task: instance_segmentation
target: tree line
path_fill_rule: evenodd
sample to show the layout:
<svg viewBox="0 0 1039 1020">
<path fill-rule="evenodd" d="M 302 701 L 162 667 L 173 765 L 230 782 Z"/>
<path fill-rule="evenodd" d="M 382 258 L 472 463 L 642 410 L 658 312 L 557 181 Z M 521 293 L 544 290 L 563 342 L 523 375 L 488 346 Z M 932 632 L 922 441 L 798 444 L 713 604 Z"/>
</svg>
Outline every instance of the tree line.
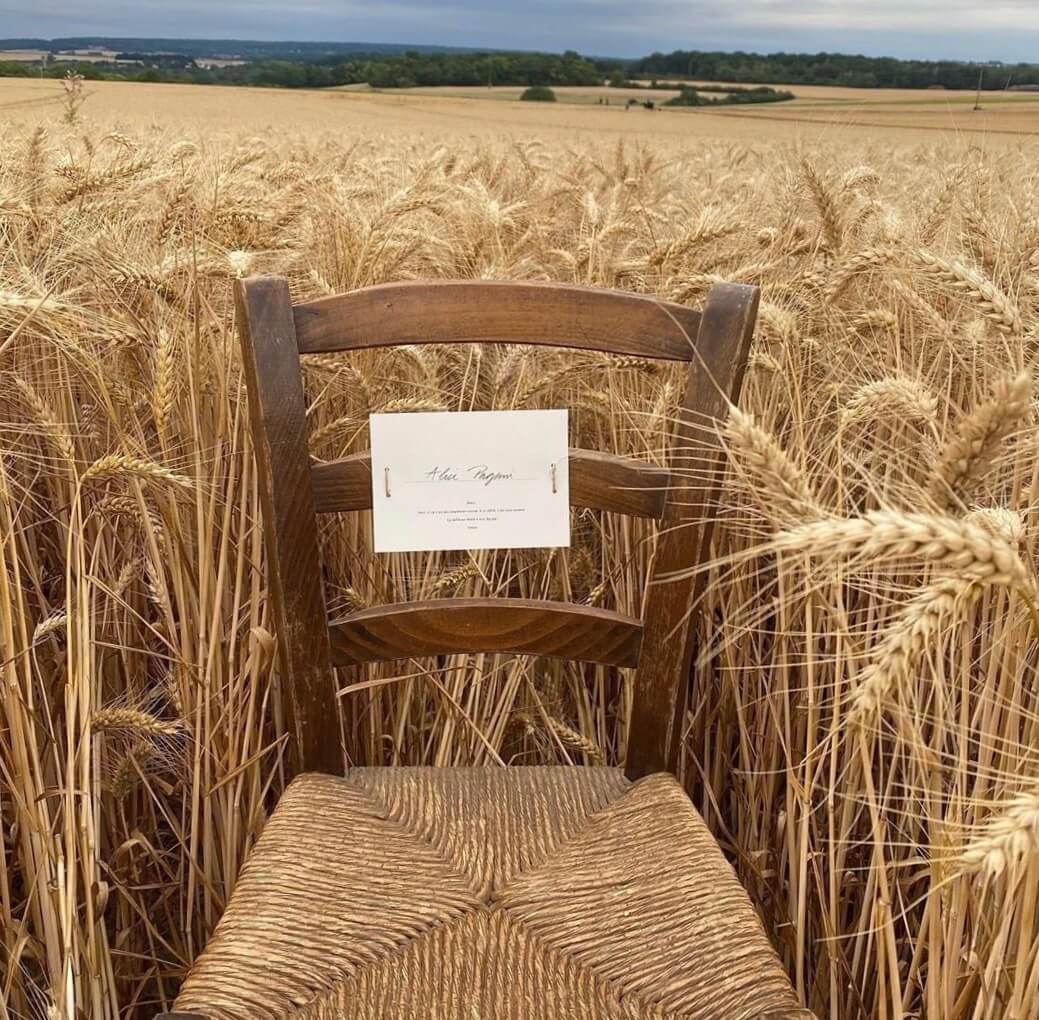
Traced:
<svg viewBox="0 0 1039 1020">
<path fill-rule="evenodd" d="M 253 59 L 234 66 L 202 67 L 189 54 L 151 53 L 136 48 L 118 56 L 141 61 L 137 64 L 92 63 L 58 59 L 43 65 L 0 60 L 0 76 L 62 76 L 71 68 L 88 79 L 104 79 L 263 86 L 289 88 L 320 88 L 366 83 L 376 88 L 406 88 L 420 86 L 477 86 L 482 85 L 551 86 L 611 84 L 620 85 L 660 78 L 755 84 L 809 84 L 880 88 L 929 88 L 969 89 L 976 86 L 980 69 L 986 88 L 1002 88 L 1009 84 L 1039 83 L 1039 64 L 983 65 L 947 61 L 933 62 L 836 54 L 752 54 L 677 50 L 668 54 L 657 53 L 634 61 L 590 58 L 570 50 L 558 55 L 546 53 L 406 50 L 402 52 L 339 53 L 304 59 Z"/>
<path fill-rule="evenodd" d="M 290 88 L 319 88 L 366 83 L 376 88 L 406 88 L 419 86 L 538 85 L 553 86 L 601 84 L 615 62 L 608 66 L 570 51 L 559 54 L 526 53 L 426 52 L 411 50 L 397 55 L 380 53 L 306 61 L 261 60 L 225 67 L 201 67 L 181 56 L 148 56 L 139 52 L 120 53 L 118 58 L 140 60 L 142 64 L 122 64 L 55 60 L 42 68 L 34 64 L 0 61 L 0 76 L 62 76 L 70 69 L 91 80 L 105 79 L 263 86 Z"/>
<path fill-rule="evenodd" d="M 979 64 L 951 61 L 905 60 L 830 53 L 802 54 L 775 53 L 766 55 L 743 52 L 712 52 L 677 50 L 668 54 L 656 53 L 628 64 L 625 71 L 631 78 L 650 78 L 663 75 L 728 82 L 830 85 L 850 87 L 923 89 L 933 87 L 952 89 L 976 88 L 981 71 L 985 88 L 1002 90 L 1006 85 L 1039 83 L 1039 64 Z"/>
</svg>

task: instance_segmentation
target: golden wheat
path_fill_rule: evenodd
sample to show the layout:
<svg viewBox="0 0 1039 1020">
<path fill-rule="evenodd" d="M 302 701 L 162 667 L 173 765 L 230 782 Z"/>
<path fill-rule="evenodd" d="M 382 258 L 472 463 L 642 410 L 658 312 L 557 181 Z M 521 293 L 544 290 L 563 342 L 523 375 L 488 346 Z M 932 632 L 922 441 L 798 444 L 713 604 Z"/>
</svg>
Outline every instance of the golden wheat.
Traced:
<svg viewBox="0 0 1039 1020">
<path fill-rule="evenodd" d="M 713 281 L 741 278 L 761 284 L 764 299 L 743 399 L 724 430 L 730 462 L 703 599 L 681 767 L 689 791 L 747 886 L 804 1003 L 832 1020 L 996 1020 L 1039 1017 L 1034 791 L 1039 783 L 1039 693 L 1034 674 L 1039 439 L 1026 367 L 1035 359 L 1039 238 L 1033 148 L 991 152 L 930 136 L 908 144 L 770 144 L 733 114 L 748 143 L 677 133 L 718 119 L 659 115 L 662 134 L 612 143 L 558 131 L 543 138 L 430 139 L 402 131 L 341 131 L 264 129 L 251 138 L 194 124 L 155 127 L 145 119 L 0 127 L 0 372 L 0 536 L 0 1016 L 137 1020 L 168 1008 L 186 968 L 205 943 L 283 782 L 284 720 L 280 717 L 255 476 L 233 326 L 232 279 L 250 272 L 285 275 L 298 301 L 387 280 L 466 277 L 565 281 L 701 302 Z M 370 764 L 619 763 L 626 749 L 631 678 L 615 671 L 491 656 L 457 656 L 343 679 L 340 701 L 351 759 Z M 321 456 L 345 456 L 366 448 L 369 412 L 569 406 L 573 444 L 659 462 L 685 380 L 678 368 L 536 348 L 416 347 L 304 358 L 311 438 Z M 364 516 L 336 515 L 321 522 L 330 612 L 466 592 L 567 599 L 638 615 L 657 533 L 650 522 L 579 510 L 569 550 L 375 556 Z M 680 459 L 697 480 L 697 450 Z"/>
</svg>

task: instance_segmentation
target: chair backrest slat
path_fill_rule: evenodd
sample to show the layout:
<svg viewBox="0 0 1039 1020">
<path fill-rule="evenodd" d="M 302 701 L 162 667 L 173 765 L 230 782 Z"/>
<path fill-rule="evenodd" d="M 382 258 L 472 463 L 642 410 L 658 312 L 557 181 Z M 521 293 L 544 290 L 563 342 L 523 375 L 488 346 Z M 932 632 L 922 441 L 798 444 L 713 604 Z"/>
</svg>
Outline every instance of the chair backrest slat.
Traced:
<svg viewBox="0 0 1039 1020">
<path fill-rule="evenodd" d="M 277 631 L 285 724 L 297 741 L 293 767 L 337 772 L 342 762 L 333 662 L 342 665 L 454 653 L 503 651 L 637 667 L 626 770 L 631 777 L 674 767 L 681 739 L 695 629 L 693 611 L 704 586 L 704 573 L 696 569 L 709 555 L 710 526 L 723 459 L 716 426 L 740 388 L 757 311 L 757 288 L 726 284 L 712 286 L 702 313 L 641 295 L 560 285 L 474 281 L 382 285 L 292 307 L 286 281 L 259 277 L 238 283 L 237 306 L 261 494 L 274 624 Z M 366 451 L 335 462 L 311 465 L 299 354 L 367 349 L 403 344 L 485 341 L 550 345 L 691 363 L 667 468 L 602 453 L 570 451 L 571 504 L 660 519 L 662 527 L 643 610 L 643 621 L 591 607 L 515 599 L 447 599 L 362 610 L 328 627 L 325 614 L 317 539 L 317 513 L 371 508 L 370 454 Z"/>
<path fill-rule="evenodd" d="M 300 353 L 322 353 L 404 345 L 453 342 L 497 342 L 555 346 L 687 362 L 691 360 L 700 317 L 696 310 L 639 295 L 576 286 L 485 281 L 439 281 L 384 284 L 296 305 L 294 314 Z"/>
<path fill-rule="evenodd" d="M 403 658 L 468 653 L 510 652 L 629 667 L 637 666 L 642 630 L 640 620 L 598 608 L 527 599 L 450 598 L 365 609 L 330 627 L 333 661 L 340 666 L 353 666 Z"/>
<path fill-rule="evenodd" d="M 670 470 L 645 462 L 596 451 L 572 449 L 569 456 L 569 486 L 571 506 L 616 512 L 634 516 L 659 519 L 663 512 L 670 480 Z M 371 469 L 371 451 L 363 451 L 342 459 L 313 464 L 312 477 L 317 513 L 368 510 L 372 508 Z"/>
</svg>

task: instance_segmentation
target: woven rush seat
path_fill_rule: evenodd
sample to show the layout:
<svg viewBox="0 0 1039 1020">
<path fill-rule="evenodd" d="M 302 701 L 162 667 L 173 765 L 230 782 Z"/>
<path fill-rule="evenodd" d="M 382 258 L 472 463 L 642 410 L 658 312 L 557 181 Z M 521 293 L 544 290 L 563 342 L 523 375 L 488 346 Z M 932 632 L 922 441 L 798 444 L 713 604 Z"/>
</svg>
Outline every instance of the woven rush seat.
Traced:
<svg viewBox="0 0 1039 1020">
<path fill-rule="evenodd" d="M 662 773 L 630 783 L 618 769 L 562 767 L 354 769 L 344 777 L 304 774 L 289 786 L 248 860 L 220 923 L 182 988 L 175 1009 L 217 1020 L 377 1020 L 382 1017 L 442 1020 L 517 1020 L 524 1017 L 732 1020 L 811 1018 L 800 1008 L 744 890 L 678 782 Z"/>
</svg>

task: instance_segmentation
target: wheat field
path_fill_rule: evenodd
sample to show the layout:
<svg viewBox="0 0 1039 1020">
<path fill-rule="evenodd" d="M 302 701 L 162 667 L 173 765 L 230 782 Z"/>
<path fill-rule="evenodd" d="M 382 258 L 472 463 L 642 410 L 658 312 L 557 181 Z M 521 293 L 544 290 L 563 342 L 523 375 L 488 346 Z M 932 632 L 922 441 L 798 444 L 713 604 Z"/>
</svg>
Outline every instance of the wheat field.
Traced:
<svg viewBox="0 0 1039 1020">
<path fill-rule="evenodd" d="M 491 130 L 433 137 L 418 124 L 331 132 L 307 123 L 239 126 L 104 108 L 94 93 L 72 126 L 50 100 L 3 127 L 0 172 L 0 814 L 0 1018 L 143 1018 L 167 1004 L 214 924 L 285 777 L 257 499 L 233 325 L 231 282 L 256 272 L 288 275 L 297 300 L 394 279 L 489 277 L 612 286 L 697 304 L 719 278 L 761 284 L 763 307 L 743 398 L 723 428 L 729 457 L 681 767 L 688 790 L 749 890 L 802 999 L 824 1019 L 1020 1020 L 1039 1017 L 1039 686 L 1035 683 L 1039 464 L 1032 364 L 1039 342 L 1039 177 L 1034 148 L 925 136 L 650 137 Z M 679 392 L 675 370 L 634 359 L 528 349 L 414 348 L 305 359 L 314 456 L 329 459 L 364 447 L 370 411 L 570 407 L 574 444 L 660 459 Z M 401 675 L 385 669 L 342 680 L 353 758 L 370 763 L 616 763 L 624 759 L 630 678 L 613 670 L 474 655 Z M 655 535 L 645 522 L 581 511 L 570 551 L 374 556 L 367 519 L 333 518 L 323 533 L 330 611 L 417 597 L 488 594 L 560 598 L 637 613 Z"/>
</svg>

